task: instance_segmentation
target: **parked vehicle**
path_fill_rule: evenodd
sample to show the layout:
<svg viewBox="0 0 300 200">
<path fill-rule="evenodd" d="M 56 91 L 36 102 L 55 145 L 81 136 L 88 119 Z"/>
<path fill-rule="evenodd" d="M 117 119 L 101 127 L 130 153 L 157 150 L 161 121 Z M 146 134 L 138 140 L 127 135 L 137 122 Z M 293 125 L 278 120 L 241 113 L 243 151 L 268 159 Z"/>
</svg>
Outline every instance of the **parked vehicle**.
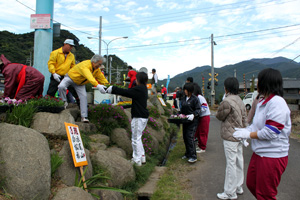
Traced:
<svg viewBox="0 0 300 200">
<path fill-rule="evenodd" d="M 245 105 L 247 110 L 250 110 L 253 102 L 256 97 L 257 97 L 258 93 L 259 92 L 256 91 L 249 93 L 244 97 L 243 101 Z"/>
</svg>

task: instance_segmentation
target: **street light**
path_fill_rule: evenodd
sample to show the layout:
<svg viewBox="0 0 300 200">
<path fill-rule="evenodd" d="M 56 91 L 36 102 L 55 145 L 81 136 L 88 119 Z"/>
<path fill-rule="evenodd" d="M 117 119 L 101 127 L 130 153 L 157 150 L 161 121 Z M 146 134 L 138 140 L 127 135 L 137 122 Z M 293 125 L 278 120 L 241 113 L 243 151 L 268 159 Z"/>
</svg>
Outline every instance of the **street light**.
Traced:
<svg viewBox="0 0 300 200">
<path fill-rule="evenodd" d="M 110 43 L 115 40 L 120 39 L 127 39 L 128 38 L 126 35 L 125 37 L 121 37 L 115 38 L 107 43 L 106 41 L 102 40 L 106 45 L 107 46 L 106 51 L 107 49 L 107 55 L 106 60 L 107 58 L 106 63 L 106 73 L 108 73 L 108 48 Z M 109 81 L 111 84 L 111 68 L 110 66 L 109 77 Z"/>
<path fill-rule="evenodd" d="M 110 43 L 115 40 L 120 39 L 126 39 L 129 37 L 127 36 L 123 36 L 125 37 L 120 37 L 112 39 L 112 40 L 107 43 L 105 40 L 101 40 L 101 41 L 105 43 L 107 47 L 106 50 L 106 57 L 107 55 L 106 60 L 106 74 L 108 74 L 108 48 Z M 111 82 L 111 68 L 110 66 L 109 79 L 110 84 Z M 86 37 L 89 39 L 98 39 L 100 38 L 90 37 Z M 99 51 L 100 53 L 101 51 L 101 49 L 99 49 Z M 99 47 L 100 48 L 101 45 L 99 45 Z M 100 39 L 99 42 L 100 43 Z"/>
</svg>

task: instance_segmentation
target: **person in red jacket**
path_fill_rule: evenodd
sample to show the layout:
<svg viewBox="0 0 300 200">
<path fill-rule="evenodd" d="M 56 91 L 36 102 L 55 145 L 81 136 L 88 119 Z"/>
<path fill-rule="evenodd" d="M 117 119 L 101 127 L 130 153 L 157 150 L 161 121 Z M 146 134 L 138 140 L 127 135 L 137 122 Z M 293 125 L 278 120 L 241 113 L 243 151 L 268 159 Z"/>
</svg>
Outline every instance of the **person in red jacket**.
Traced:
<svg viewBox="0 0 300 200">
<path fill-rule="evenodd" d="M 164 100 L 165 101 L 166 101 L 167 95 L 167 90 L 165 86 L 163 85 L 161 85 L 161 89 L 162 87 L 161 91 L 162 97 Z"/>
<path fill-rule="evenodd" d="M 2 54 L 0 57 L 0 69 L 5 79 L 4 84 L 5 85 L 3 97 L 8 97 L 12 99 L 17 99 L 17 100 L 21 99 L 25 100 L 35 96 L 39 96 L 42 95 L 44 83 L 44 75 L 36 69 L 32 67 L 17 63 L 12 63 Z"/>
<path fill-rule="evenodd" d="M 136 76 L 137 72 L 133 70 L 132 66 L 128 66 L 128 74 L 126 80 L 126 81 L 130 81 L 130 83 L 128 87 L 128 88 L 132 88 L 136 86 Z"/>
</svg>

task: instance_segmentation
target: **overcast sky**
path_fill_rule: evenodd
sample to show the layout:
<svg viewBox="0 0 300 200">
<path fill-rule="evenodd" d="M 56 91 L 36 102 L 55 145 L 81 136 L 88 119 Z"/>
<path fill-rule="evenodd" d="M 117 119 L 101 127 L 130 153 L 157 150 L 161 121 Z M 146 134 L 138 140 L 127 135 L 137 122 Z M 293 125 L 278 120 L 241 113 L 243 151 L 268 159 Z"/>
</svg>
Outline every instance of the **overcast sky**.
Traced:
<svg viewBox="0 0 300 200">
<path fill-rule="evenodd" d="M 90 48 L 93 52 L 98 53 L 99 39 L 86 39 L 92 37 L 99 38 L 99 17 L 102 16 L 102 38 L 107 43 L 116 38 L 128 36 L 128 39 L 120 39 L 110 42 L 108 50 L 110 54 L 115 54 L 137 70 L 144 66 L 150 70 L 156 68 L 159 79 L 167 78 L 168 74 L 172 77 L 185 71 L 190 70 L 198 66 L 211 65 L 211 34 L 214 34 L 214 40 L 217 45 L 214 46 L 214 64 L 216 68 L 254 58 L 269 58 L 281 56 L 300 62 L 300 57 L 296 58 L 300 53 L 300 0 L 137 0 L 133 1 L 121 0 L 54 0 L 54 20 L 62 24 L 62 28 L 70 31 L 80 39 L 80 43 Z M 17 34 L 31 32 L 30 25 L 30 15 L 35 14 L 36 0 L 0 0 L 0 30 L 6 30 Z M 102 42 L 101 54 L 105 56 L 107 45 Z"/>
</svg>

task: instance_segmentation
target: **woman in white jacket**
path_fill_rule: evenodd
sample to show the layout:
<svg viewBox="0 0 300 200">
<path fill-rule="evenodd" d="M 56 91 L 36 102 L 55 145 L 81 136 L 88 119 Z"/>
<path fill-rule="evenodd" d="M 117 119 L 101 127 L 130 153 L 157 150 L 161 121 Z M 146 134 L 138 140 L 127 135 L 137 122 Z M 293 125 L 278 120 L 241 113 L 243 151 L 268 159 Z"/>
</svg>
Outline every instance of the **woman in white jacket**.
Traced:
<svg viewBox="0 0 300 200">
<path fill-rule="evenodd" d="M 277 188 L 280 182 L 281 176 L 285 170 L 288 162 L 289 138 L 291 130 L 291 126 L 290 111 L 284 99 L 282 98 L 283 94 L 282 77 L 279 71 L 274 69 L 269 68 L 263 70 L 259 73 L 257 86 L 259 94 L 264 96 L 257 105 L 253 122 L 250 126 L 245 129 L 237 129 L 233 136 L 238 139 L 246 139 L 251 138 L 251 145 L 253 152 L 249 165 L 247 175 L 247 179 L 246 183 L 248 188 L 255 197 L 259 200 L 276 200 Z"/>
</svg>

